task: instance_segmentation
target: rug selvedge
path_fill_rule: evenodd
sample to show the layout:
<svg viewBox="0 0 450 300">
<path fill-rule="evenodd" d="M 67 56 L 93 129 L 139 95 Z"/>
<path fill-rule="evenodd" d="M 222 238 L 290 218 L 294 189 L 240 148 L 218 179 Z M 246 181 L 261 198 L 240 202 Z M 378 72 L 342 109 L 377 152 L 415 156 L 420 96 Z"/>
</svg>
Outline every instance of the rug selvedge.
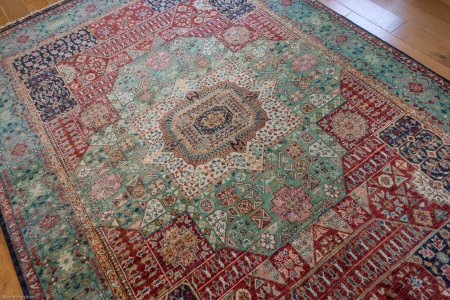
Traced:
<svg viewBox="0 0 450 300">
<path fill-rule="evenodd" d="M 346 61 L 269 11 L 261 3 L 241 1 L 229 3 L 216 2 L 136 1 L 112 14 L 81 25 L 70 35 L 56 36 L 37 49 L 9 57 L 5 66 L 15 78 L 14 88 L 22 95 L 30 113 L 30 122 L 38 133 L 67 199 L 78 218 L 116 298 L 178 297 L 206 299 L 309 298 L 377 296 L 445 297 L 448 283 L 448 156 L 449 142 L 445 130 L 389 92 L 379 82 L 360 73 Z M 239 116 L 243 109 L 251 118 Z M 19 147 L 13 151 L 19 156 L 23 150 Z M 66 263 L 74 259 L 66 253 Z M 227 130 L 220 140 L 215 136 Z M 32 64 L 38 58 L 43 64 Z"/>
</svg>

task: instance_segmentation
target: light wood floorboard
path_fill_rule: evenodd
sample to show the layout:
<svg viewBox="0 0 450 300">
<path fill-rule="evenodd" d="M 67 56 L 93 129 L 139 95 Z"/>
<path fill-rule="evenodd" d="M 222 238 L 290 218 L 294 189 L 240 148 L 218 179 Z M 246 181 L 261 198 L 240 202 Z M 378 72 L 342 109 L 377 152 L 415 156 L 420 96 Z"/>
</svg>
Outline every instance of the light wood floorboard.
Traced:
<svg viewBox="0 0 450 300">
<path fill-rule="evenodd" d="M 9 254 L 8 248 L 2 231 L 0 229 L 0 299 L 5 298 L 5 296 L 13 297 L 23 295 L 22 290 L 15 272 L 13 264 Z"/>
</svg>

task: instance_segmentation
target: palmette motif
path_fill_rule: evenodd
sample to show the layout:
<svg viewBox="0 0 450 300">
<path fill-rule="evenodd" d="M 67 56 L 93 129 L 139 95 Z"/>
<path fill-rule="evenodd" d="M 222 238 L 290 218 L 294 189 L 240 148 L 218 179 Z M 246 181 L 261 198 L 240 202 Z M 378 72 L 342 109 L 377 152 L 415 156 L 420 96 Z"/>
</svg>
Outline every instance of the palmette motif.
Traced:
<svg viewBox="0 0 450 300">
<path fill-rule="evenodd" d="M 17 51 L 2 44 L 5 54 L 1 72 L 12 81 L 2 91 L 2 121 L 0 198 L 1 210 L 24 276 L 25 292 L 38 298 L 86 299 L 449 299 L 450 270 L 449 251 L 450 145 L 446 112 L 449 84 L 392 49 L 336 17 L 314 1 L 222 1 L 208 0 L 166 1 L 140 0 L 121 3 L 76 2 L 53 11 L 56 25 L 65 22 L 74 26 L 36 34 L 34 45 L 21 28 L 8 29 L 0 41 L 15 41 Z M 38 28 L 40 23 L 54 26 L 51 15 L 20 25 L 27 29 Z M 77 20 L 67 17 L 82 12 L 87 15 Z"/>
</svg>

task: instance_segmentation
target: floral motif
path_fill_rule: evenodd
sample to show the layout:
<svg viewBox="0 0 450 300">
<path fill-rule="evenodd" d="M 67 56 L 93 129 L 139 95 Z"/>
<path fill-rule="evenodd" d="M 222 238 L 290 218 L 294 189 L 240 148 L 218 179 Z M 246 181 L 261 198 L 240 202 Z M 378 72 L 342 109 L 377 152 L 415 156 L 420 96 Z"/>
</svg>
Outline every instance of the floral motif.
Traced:
<svg viewBox="0 0 450 300">
<path fill-rule="evenodd" d="M 450 174 L 450 169 L 448 165 L 448 158 L 450 151 L 450 145 L 444 143 L 442 139 L 430 130 L 424 129 L 421 123 L 409 116 L 404 116 L 398 120 L 392 125 L 380 132 L 380 137 L 384 142 L 392 147 L 398 148 L 400 154 L 410 162 L 414 164 L 420 165 L 420 169 L 429 177 L 434 180 L 445 182 Z"/>
<path fill-rule="evenodd" d="M 226 187 L 218 192 L 216 196 L 218 200 L 219 201 L 217 202 L 226 207 L 231 205 L 238 200 L 239 200 L 238 196 L 236 195 L 231 187 Z"/>
<path fill-rule="evenodd" d="M 247 199 L 243 199 L 238 203 L 236 207 L 237 207 L 238 211 L 242 214 L 246 214 L 252 211 L 253 207 L 252 203 L 248 200 Z"/>
<path fill-rule="evenodd" d="M 305 72 L 313 68 L 317 63 L 317 61 L 318 57 L 314 55 L 310 54 L 306 54 L 304 55 L 299 57 L 295 59 L 292 63 L 292 69 L 296 72 Z"/>
<path fill-rule="evenodd" d="M 73 259 L 72 254 L 68 253 L 69 252 L 65 252 L 61 254 L 58 260 L 59 267 L 63 269 L 63 270 L 67 272 L 70 271 L 74 263 Z"/>
<path fill-rule="evenodd" d="M 250 293 L 247 289 L 240 289 L 236 291 L 236 300 L 251 300 L 252 298 L 251 294 Z"/>
<path fill-rule="evenodd" d="M 339 198 L 340 194 L 338 187 L 332 185 L 326 184 L 324 186 L 324 191 L 326 196 L 333 198 Z"/>
<path fill-rule="evenodd" d="M 118 120 L 119 116 L 118 115 L 108 102 L 97 102 L 90 105 L 81 112 L 79 119 L 82 126 L 86 134 L 91 135 L 89 134 L 95 133 Z"/>
<path fill-rule="evenodd" d="M 22 79 L 25 79 L 36 74 L 41 71 L 53 66 L 57 63 L 62 61 L 93 46 L 97 43 L 96 39 L 85 27 L 79 30 L 62 37 L 54 42 L 41 47 L 32 51 L 31 53 L 16 59 L 13 64 L 16 69 L 21 75 Z M 39 60 L 39 64 L 35 62 Z"/>
<path fill-rule="evenodd" d="M 25 43 L 29 40 L 29 36 L 27 35 L 22 35 L 20 36 L 15 40 L 19 43 Z"/>
<path fill-rule="evenodd" d="M 218 34 L 218 38 L 222 40 L 228 48 L 234 52 L 241 50 L 243 48 L 248 44 L 258 38 L 258 35 L 252 29 L 245 26 L 232 26 L 223 32 Z"/>
<path fill-rule="evenodd" d="M 161 70 L 162 70 L 167 67 L 171 63 L 172 59 L 171 54 L 166 51 L 158 51 L 156 52 L 151 52 L 148 57 L 146 61 L 147 66 L 152 69 Z"/>
<path fill-rule="evenodd" d="M 50 230 L 60 221 L 59 217 L 53 214 L 47 216 L 39 223 L 41 228 L 45 230 Z"/>
<path fill-rule="evenodd" d="M 367 121 L 358 113 L 344 112 L 340 112 L 333 116 L 332 121 L 333 132 L 337 135 L 336 136 L 342 140 L 346 140 L 350 142 L 360 139 L 365 136 L 367 131 L 368 127 Z"/>
<path fill-rule="evenodd" d="M 450 265 L 446 264 L 447 265 L 442 266 L 441 270 L 443 275 L 445 276 L 448 281 L 450 281 Z"/>
<path fill-rule="evenodd" d="M 442 229 L 429 239 L 419 248 L 415 254 L 417 256 L 424 261 L 424 267 L 432 274 L 433 274 L 442 280 L 443 284 L 448 288 L 450 287 L 450 247 L 448 241 L 450 234 L 450 223 L 447 223 Z"/>
<path fill-rule="evenodd" d="M 123 181 L 123 180 L 120 176 L 120 175 L 113 173 L 115 174 L 109 174 L 102 177 L 92 186 L 90 194 L 91 198 L 98 200 L 104 199 L 109 197 L 116 193 L 121 186 Z"/>
<path fill-rule="evenodd" d="M 37 110 L 39 111 L 42 121 L 48 122 L 54 119 L 59 115 L 66 112 L 71 111 L 74 107 L 78 105 L 76 101 L 71 95 L 69 90 L 65 85 L 64 80 L 60 77 L 55 69 L 49 69 L 44 72 L 28 80 L 26 84 L 30 91 L 30 96 Z"/>
<path fill-rule="evenodd" d="M 297 250 L 288 242 L 284 247 L 277 251 L 270 259 L 280 273 L 287 282 L 288 284 L 292 284 L 309 271 L 309 266 L 302 258 L 299 254 Z"/>
<path fill-rule="evenodd" d="M 208 213 L 212 211 L 214 208 L 214 203 L 209 199 L 204 199 L 200 201 L 199 206 L 202 212 Z"/>
<path fill-rule="evenodd" d="M 403 264 L 388 276 L 387 279 L 381 282 L 377 290 L 380 291 L 387 291 L 384 293 L 395 299 L 401 298 L 410 299 L 437 299 L 441 298 L 439 295 L 439 290 L 436 278 L 432 277 L 422 266 L 408 262 Z"/>
<path fill-rule="evenodd" d="M 353 227 L 356 228 L 368 221 L 370 218 L 365 210 L 358 205 L 357 201 L 348 196 L 347 196 L 335 207 L 335 211 L 349 224 Z"/>
<path fill-rule="evenodd" d="M 306 194 L 302 188 L 297 188 L 290 186 L 285 186 L 275 193 L 275 197 L 272 201 L 274 205 L 272 209 L 281 219 L 286 220 L 290 222 L 301 222 L 305 220 L 312 215 L 311 211 L 312 207 L 311 201 L 311 197 Z"/>
<path fill-rule="evenodd" d="M 181 284 L 181 285 L 177 287 L 169 293 L 166 299 L 171 300 L 179 299 L 188 300 L 193 300 L 197 299 L 194 292 L 193 292 L 191 287 L 189 285 L 185 284 Z"/>
<path fill-rule="evenodd" d="M 262 234 L 261 235 L 260 242 L 260 246 L 268 250 L 272 250 L 275 249 L 276 244 L 275 237 L 273 234 L 269 233 L 264 233 Z"/>
<path fill-rule="evenodd" d="M 154 10 L 157 12 L 162 12 L 167 10 L 175 6 L 182 1 L 180 0 L 146 0 L 146 1 L 152 8 Z"/>
</svg>

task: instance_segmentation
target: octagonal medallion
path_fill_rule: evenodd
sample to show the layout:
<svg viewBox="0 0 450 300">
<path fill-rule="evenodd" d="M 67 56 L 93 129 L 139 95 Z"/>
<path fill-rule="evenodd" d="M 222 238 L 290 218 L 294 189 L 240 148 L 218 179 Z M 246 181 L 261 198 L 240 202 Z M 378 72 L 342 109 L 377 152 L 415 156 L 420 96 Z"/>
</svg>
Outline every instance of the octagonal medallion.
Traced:
<svg viewBox="0 0 450 300">
<path fill-rule="evenodd" d="M 180 79 L 176 81 L 171 97 L 152 107 L 143 114 L 137 117 L 134 124 L 148 144 L 148 152 L 144 160 L 145 164 L 164 165 L 180 187 L 187 198 L 191 198 L 233 169 L 259 171 L 263 170 L 265 148 L 280 138 L 290 133 L 293 129 L 301 124 L 301 118 L 294 114 L 272 95 L 276 83 L 272 81 L 257 81 L 236 63 L 229 63 L 197 81 Z"/>
<path fill-rule="evenodd" d="M 177 105 L 161 119 L 160 126 L 163 135 L 165 152 L 172 152 L 186 162 L 195 166 L 206 163 L 217 157 L 223 157 L 232 152 L 245 152 L 247 142 L 254 137 L 256 132 L 263 127 L 268 119 L 266 112 L 262 109 L 261 104 L 258 100 L 259 93 L 239 86 L 233 82 L 225 81 L 203 89 L 201 91 L 188 93 L 184 100 Z"/>
</svg>

